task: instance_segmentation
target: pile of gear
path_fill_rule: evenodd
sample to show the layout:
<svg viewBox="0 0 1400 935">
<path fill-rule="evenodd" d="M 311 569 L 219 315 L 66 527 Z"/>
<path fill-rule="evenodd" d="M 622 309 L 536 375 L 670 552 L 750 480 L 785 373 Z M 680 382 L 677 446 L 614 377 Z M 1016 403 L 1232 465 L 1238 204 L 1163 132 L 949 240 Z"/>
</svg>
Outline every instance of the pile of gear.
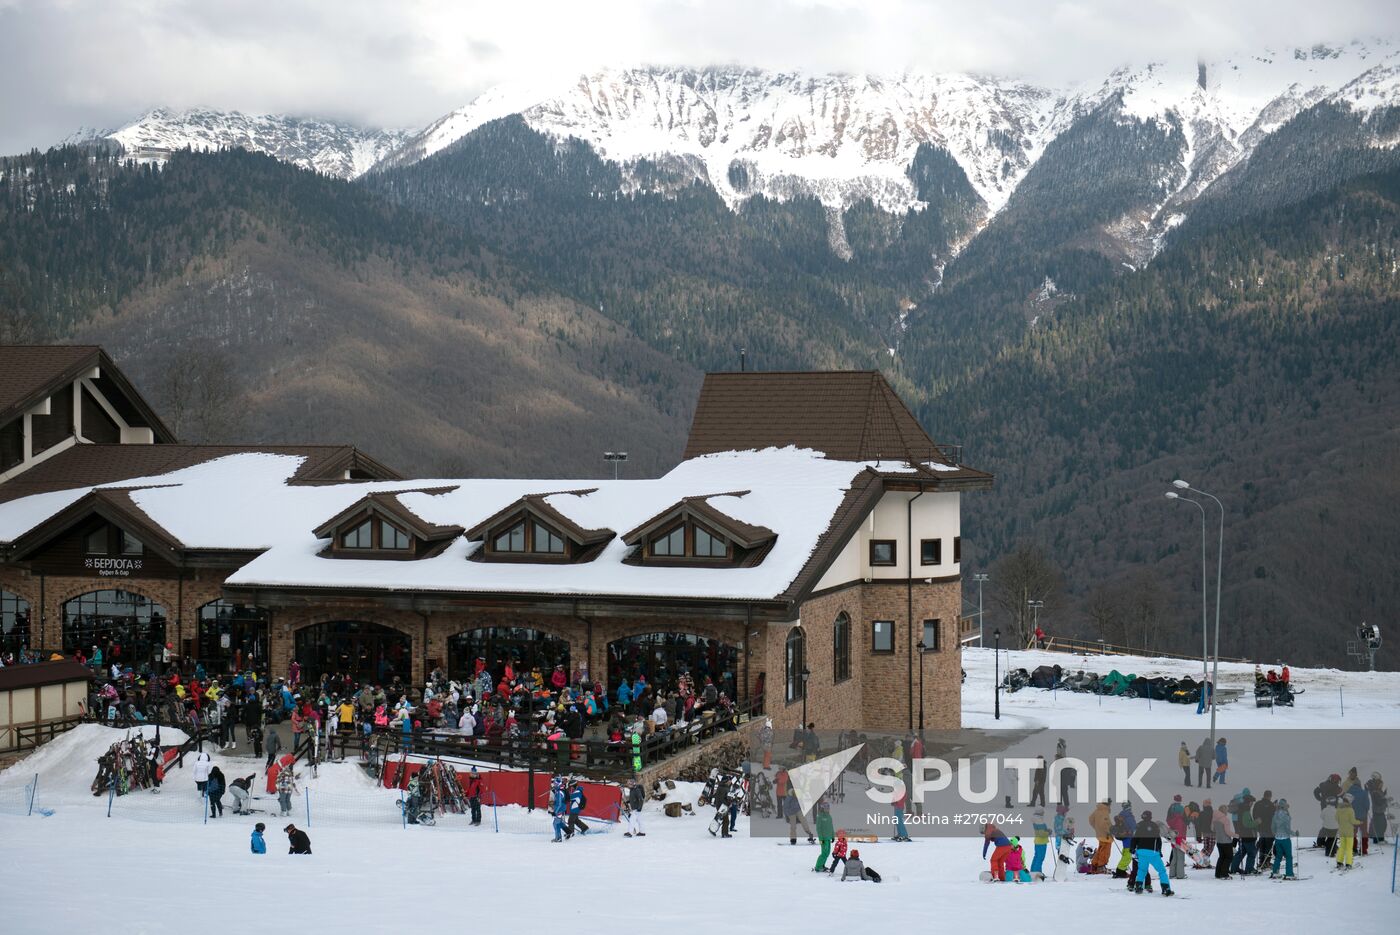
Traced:
<svg viewBox="0 0 1400 935">
<path fill-rule="evenodd" d="M 133 790 L 159 787 L 158 773 L 163 767 L 161 749 L 155 742 L 138 735 L 133 738 L 129 733 L 126 738 L 112 745 L 98 760 L 98 772 L 91 786 L 92 794 L 97 797 L 114 789 L 116 795 L 124 795 Z"/>
</svg>

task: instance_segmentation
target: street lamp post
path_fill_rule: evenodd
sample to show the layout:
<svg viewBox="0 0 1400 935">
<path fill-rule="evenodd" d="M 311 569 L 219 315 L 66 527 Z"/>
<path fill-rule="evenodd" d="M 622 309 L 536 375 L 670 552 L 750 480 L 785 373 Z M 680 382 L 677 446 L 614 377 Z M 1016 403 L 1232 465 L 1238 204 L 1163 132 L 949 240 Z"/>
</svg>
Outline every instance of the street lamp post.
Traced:
<svg viewBox="0 0 1400 935">
<path fill-rule="evenodd" d="M 984 649 L 985 645 L 983 620 L 984 622 L 983 605 L 983 584 L 990 578 L 986 573 L 973 574 L 973 579 L 977 582 L 978 586 L 979 598 L 978 622 L 979 626 L 979 647 Z"/>
<path fill-rule="evenodd" d="M 805 665 L 801 672 L 802 686 L 802 729 L 804 738 L 808 729 L 807 712 L 807 686 L 810 675 L 810 671 Z"/>
<path fill-rule="evenodd" d="M 1041 648 L 1039 642 L 1038 610 L 1045 604 L 1042 600 L 1028 600 L 1027 603 L 1031 608 L 1033 612 L 1033 638 L 1037 649 Z"/>
<path fill-rule="evenodd" d="M 1218 553 L 1217 558 L 1217 577 L 1214 631 L 1214 655 L 1210 685 L 1211 733 L 1212 749 L 1216 739 L 1216 702 L 1215 691 L 1218 685 L 1218 671 L 1219 655 L 1221 592 L 1223 572 L 1223 537 L 1225 513 L 1223 505 L 1216 496 L 1194 487 L 1182 479 L 1173 480 L 1173 486 L 1179 489 L 1189 489 L 1214 501 L 1220 510 Z"/>
<path fill-rule="evenodd" d="M 1206 523 L 1206 511 L 1202 503 L 1189 497 L 1184 497 L 1173 491 L 1165 493 L 1166 498 L 1176 501 L 1189 502 L 1196 506 L 1201 516 L 1201 572 L 1203 666 L 1202 693 L 1209 676 L 1208 621 L 1207 556 Z"/>
<path fill-rule="evenodd" d="M 924 659 L 927 648 L 922 639 L 916 645 L 919 661 L 919 726 L 920 738 L 922 738 L 925 727 L 924 692 Z"/>
<path fill-rule="evenodd" d="M 994 719 L 999 720 L 1000 716 L 999 700 L 1000 690 L 999 656 L 1000 648 L 1000 632 L 999 628 L 994 631 L 995 651 L 995 688 Z"/>
</svg>

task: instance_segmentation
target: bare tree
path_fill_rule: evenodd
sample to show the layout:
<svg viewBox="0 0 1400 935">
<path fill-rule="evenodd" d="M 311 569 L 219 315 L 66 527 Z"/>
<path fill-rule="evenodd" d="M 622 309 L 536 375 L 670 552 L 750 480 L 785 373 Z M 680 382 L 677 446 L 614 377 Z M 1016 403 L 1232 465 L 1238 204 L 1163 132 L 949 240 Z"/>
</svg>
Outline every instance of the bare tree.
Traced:
<svg viewBox="0 0 1400 935">
<path fill-rule="evenodd" d="M 1041 611 L 1042 617 L 1054 612 L 1062 587 L 1060 572 L 1037 546 L 1023 545 L 999 559 L 992 571 L 992 594 L 994 603 L 1009 614 L 1016 645 L 1027 645 L 1034 628 L 1032 611 L 1027 603 L 1032 600 L 1044 601 L 1046 605 Z"/>
<path fill-rule="evenodd" d="M 186 346 L 170 354 L 163 363 L 157 386 L 166 420 L 172 431 L 184 441 L 206 443 L 231 441 L 242 428 L 244 412 L 244 388 L 235 371 L 234 362 L 227 353 L 211 347 Z"/>
<path fill-rule="evenodd" d="M 1091 592 L 1085 606 L 1085 612 L 1088 619 L 1093 637 L 1109 643 L 1120 644 L 1126 641 L 1125 617 L 1121 597 L 1118 590 L 1105 585 L 1100 585 Z"/>
</svg>

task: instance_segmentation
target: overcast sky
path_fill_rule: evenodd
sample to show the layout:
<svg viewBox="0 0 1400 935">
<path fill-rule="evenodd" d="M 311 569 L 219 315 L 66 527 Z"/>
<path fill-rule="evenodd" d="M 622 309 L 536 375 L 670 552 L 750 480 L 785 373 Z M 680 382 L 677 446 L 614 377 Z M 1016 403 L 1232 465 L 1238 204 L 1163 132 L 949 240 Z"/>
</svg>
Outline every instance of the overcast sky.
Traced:
<svg viewBox="0 0 1400 935">
<path fill-rule="evenodd" d="M 382 126 L 417 127 L 464 103 L 494 83 L 540 73 L 626 64 L 742 64 L 787 69 L 894 72 L 912 69 L 981 71 L 1058 81 L 1095 76 L 1121 63 L 1400 34 L 1400 3 L 1395 0 L 855 0 L 488 0 L 0 0 L 0 153 L 50 145 L 81 126 L 116 127 L 154 106 L 197 106 L 323 116 Z"/>
</svg>

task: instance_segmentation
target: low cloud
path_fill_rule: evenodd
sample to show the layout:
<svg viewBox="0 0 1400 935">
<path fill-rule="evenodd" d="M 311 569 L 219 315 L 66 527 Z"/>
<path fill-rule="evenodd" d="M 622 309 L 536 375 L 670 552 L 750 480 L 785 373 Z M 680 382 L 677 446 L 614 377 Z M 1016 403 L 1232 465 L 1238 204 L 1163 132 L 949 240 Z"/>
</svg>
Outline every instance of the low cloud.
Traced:
<svg viewBox="0 0 1400 935">
<path fill-rule="evenodd" d="M 1400 8 L 1391 0 L 1235 0 L 1231 3 L 1097 0 L 1009 0 L 981 5 L 959 0 L 602 0 L 588 3 L 482 0 L 274 0 L 0 0 L 0 153 L 47 146 L 81 126 L 118 126 L 154 106 L 197 106 L 322 116 L 381 126 L 417 127 L 464 103 L 492 84 L 621 64 L 699 65 L 738 64 L 787 70 L 893 73 L 911 69 L 1012 74 L 1057 83 L 1094 78 L 1118 64 L 1400 34 Z"/>
</svg>

